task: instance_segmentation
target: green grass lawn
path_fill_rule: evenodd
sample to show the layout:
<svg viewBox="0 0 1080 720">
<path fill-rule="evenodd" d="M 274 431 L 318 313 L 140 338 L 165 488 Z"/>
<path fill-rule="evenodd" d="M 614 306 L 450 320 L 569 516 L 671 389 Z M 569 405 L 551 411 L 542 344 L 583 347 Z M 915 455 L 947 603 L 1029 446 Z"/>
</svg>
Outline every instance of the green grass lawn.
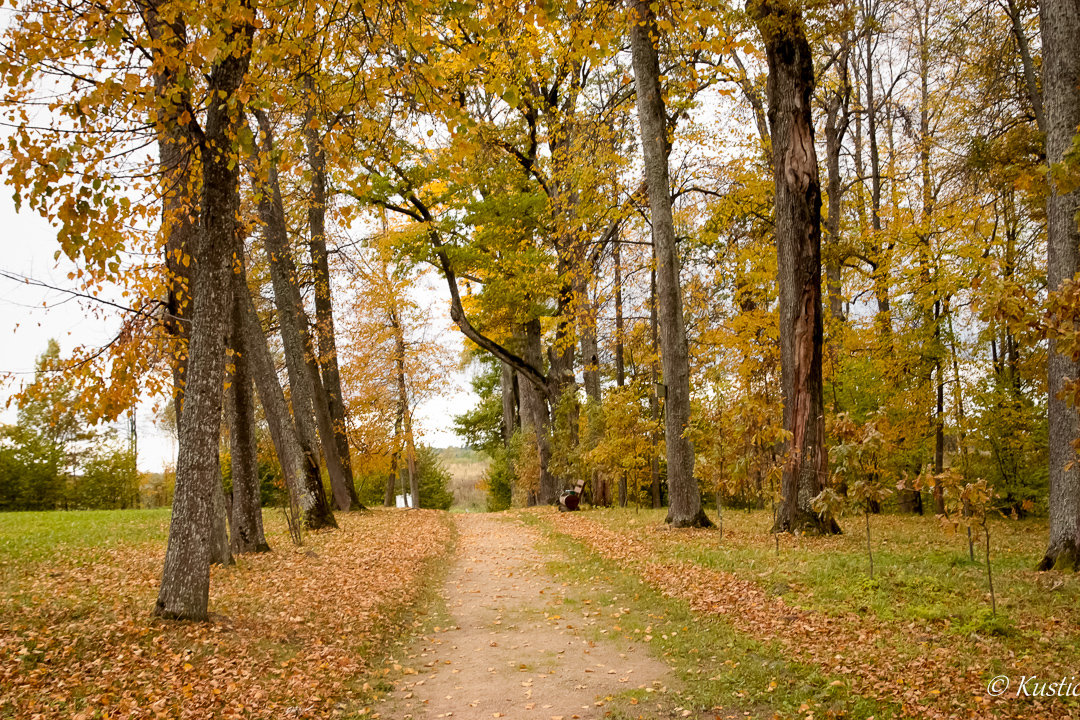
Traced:
<svg viewBox="0 0 1080 720">
<path fill-rule="evenodd" d="M 727 597 L 716 610 L 730 631 L 764 640 L 762 656 L 768 659 L 770 639 L 783 639 L 803 661 L 812 656 L 829 667 L 832 650 L 797 632 L 746 624 L 741 614 L 779 597 L 785 604 L 769 612 L 785 615 L 788 607 L 806 613 L 811 624 L 840 630 L 830 642 L 843 642 L 844 663 L 856 668 L 856 678 L 870 667 L 890 667 L 874 683 L 860 685 L 883 699 L 903 697 L 895 688 L 917 676 L 923 686 L 912 689 L 916 714 L 930 708 L 980 717 L 1071 717 L 1080 713 L 1076 700 L 1043 705 L 1022 699 L 1009 705 L 985 696 L 986 683 L 997 674 L 1032 675 L 1051 681 L 1075 675 L 1080 663 L 1080 575 L 1034 570 L 1047 541 L 1046 519 L 1011 520 L 999 517 L 989 522 L 991 563 L 998 610 L 992 611 L 983 535 L 976 536 L 974 560 L 969 557 L 967 535 L 931 516 L 877 515 L 870 519 L 875 575 L 870 579 L 864 516 L 842 517 L 843 534 L 826 538 L 770 535 L 771 515 L 768 511 L 726 511 L 722 533 L 716 530 L 672 530 L 663 523 L 666 511 L 611 508 L 559 516 L 554 526 L 617 559 L 621 570 L 631 569 L 654 584 L 660 576 L 665 594 L 706 599 L 713 588 L 749 581 L 766 599 L 739 603 Z M 789 696 L 776 699 L 789 708 Z M 672 650 L 685 657 L 689 649 Z M 682 575 L 696 580 L 679 583 Z M 875 687 L 893 687 L 878 694 Z M 850 709 L 852 700 L 840 703 Z"/>
<path fill-rule="evenodd" d="M 603 510 L 589 511 L 588 516 L 655 547 L 659 558 L 686 561 L 747 576 L 802 607 L 828 613 L 870 613 L 884 620 L 935 620 L 950 632 L 1012 633 L 1031 625 L 1057 624 L 1080 628 L 1080 577 L 1073 574 L 1035 572 L 1034 567 L 1046 546 L 1047 524 L 1045 519 L 1010 520 L 999 518 L 990 521 L 991 562 L 998 612 L 992 617 L 985 556 L 985 540 L 980 533 L 975 539 L 975 561 L 970 560 L 966 531 L 952 529 L 933 516 L 871 515 L 871 546 L 874 556 L 875 578 L 869 576 L 864 519 L 860 515 L 842 518 L 843 535 L 825 538 L 781 536 L 778 554 L 774 536 L 770 535 L 771 515 L 768 511 L 725 511 L 723 538 L 718 532 L 672 533 L 662 529 L 665 510 Z"/>
<path fill-rule="evenodd" d="M 136 545 L 146 543 L 164 543 L 167 535 L 171 510 L 167 508 L 139 510 L 58 511 L 0 513 L 0 572 L 13 570 L 16 565 L 24 569 L 28 566 L 52 560 L 62 560 L 68 551 L 103 551 L 125 545 Z"/>
</svg>

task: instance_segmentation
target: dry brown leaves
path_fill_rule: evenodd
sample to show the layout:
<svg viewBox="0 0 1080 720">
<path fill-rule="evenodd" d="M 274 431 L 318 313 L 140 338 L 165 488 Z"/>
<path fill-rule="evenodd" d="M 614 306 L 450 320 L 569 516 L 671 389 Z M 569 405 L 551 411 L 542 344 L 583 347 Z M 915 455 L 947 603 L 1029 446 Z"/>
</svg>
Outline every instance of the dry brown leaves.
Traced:
<svg viewBox="0 0 1080 720">
<path fill-rule="evenodd" d="M 713 570 L 688 562 L 659 562 L 650 538 L 610 529 L 584 515 L 551 513 L 548 517 L 558 531 L 579 540 L 604 557 L 636 573 L 667 596 L 685 599 L 696 612 L 723 616 L 736 628 L 763 642 L 780 642 L 793 660 L 813 663 L 860 695 L 900 704 L 905 717 L 934 718 L 1021 718 L 1033 720 L 1069 717 L 1070 710 L 1056 702 L 1012 697 L 993 698 L 986 693 L 992 658 L 1003 660 L 1014 680 L 1024 675 L 1038 674 L 1042 679 L 1053 681 L 1075 674 L 1076 668 L 1046 668 L 1030 656 L 1019 657 L 995 638 L 973 639 L 938 633 L 929 634 L 917 623 L 886 622 L 852 614 L 832 616 L 800 609 L 771 594 L 754 582 L 727 572 Z M 664 533 L 672 543 L 701 531 L 670 530 Z"/>
<path fill-rule="evenodd" d="M 269 533 L 274 553 L 242 557 L 237 566 L 213 570 L 210 606 L 214 617 L 210 623 L 169 623 L 151 618 L 165 550 L 159 543 L 123 547 L 106 553 L 106 563 L 88 563 L 76 552 L 60 565 L 15 577 L 16 586 L 0 592 L 0 716 L 20 718 L 249 718 L 328 717 L 346 713 L 363 714 L 364 683 L 383 646 L 402 628 L 403 609 L 413 604 L 436 561 L 447 555 L 452 535 L 447 515 L 433 511 L 379 511 L 338 515 L 342 530 L 307 535 L 305 548 L 293 548 L 282 533 Z"/>
</svg>

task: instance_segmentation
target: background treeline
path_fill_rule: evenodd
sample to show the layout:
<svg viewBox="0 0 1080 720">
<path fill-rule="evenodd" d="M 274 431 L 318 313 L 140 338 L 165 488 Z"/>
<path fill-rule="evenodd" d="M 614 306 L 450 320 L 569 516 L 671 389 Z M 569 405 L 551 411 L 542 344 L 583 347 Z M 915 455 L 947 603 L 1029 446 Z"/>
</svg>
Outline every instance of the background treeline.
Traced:
<svg viewBox="0 0 1080 720">
<path fill-rule="evenodd" d="M 55 370 L 59 357 L 59 345 L 51 340 L 49 346 L 36 362 L 37 380 L 48 383 L 48 390 L 20 408 L 15 424 L 0 427 L 0 510 L 117 509 L 160 506 L 171 501 L 171 483 L 163 476 L 142 476 L 136 468 L 134 443 L 130 437 L 120 437 L 114 428 L 101 429 L 91 426 L 70 407 L 72 389 Z"/>
<path fill-rule="evenodd" d="M 890 490 L 872 507 L 944 513 L 947 472 L 989 481 L 995 508 L 1010 515 L 1046 511 L 1048 502 L 1047 347 L 1038 312 L 1046 297 L 1045 162 L 1041 110 L 1038 8 L 1033 4 L 899 1 L 804 6 L 802 12 L 814 63 L 813 120 L 822 187 L 823 395 L 827 445 L 852 461 L 833 465 L 828 483 L 843 495 L 855 471 Z M 708 11 L 698 4 L 677 4 L 659 14 L 674 25 L 660 44 L 672 107 L 671 172 L 690 369 L 695 472 L 703 498 L 739 506 L 769 507 L 776 501 L 786 455 L 780 371 L 780 324 L 773 214 L 772 146 L 761 56 L 735 14 L 706 15 L 716 25 L 690 32 L 687 21 Z M 563 254 L 578 252 L 574 269 L 555 244 L 547 255 L 537 241 L 534 271 L 552 279 L 546 292 L 533 291 L 543 342 L 542 369 L 550 373 L 564 353 L 572 357 L 575 395 L 552 404 L 543 461 L 564 478 L 587 476 L 600 503 L 634 501 L 659 505 L 665 497 L 664 390 L 656 321 L 656 285 L 647 218 L 625 207 L 641 209 L 634 160 L 637 144 L 631 104 L 620 104 L 618 77 L 627 78 L 627 56 L 613 47 L 600 64 L 576 79 L 571 68 L 550 67 L 549 88 L 573 87 L 576 110 L 554 111 L 572 146 L 561 169 L 556 145 L 545 168 L 579 194 L 575 208 L 583 227 Z M 488 182 L 516 177 L 468 206 L 485 239 L 534 221 L 533 238 L 548 230 L 551 214 L 523 212 L 545 187 L 530 164 L 532 113 L 544 114 L 544 99 L 519 84 L 513 110 L 488 112 L 481 89 L 464 111 L 483 128 L 488 145 L 509 148 L 498 164 L 474 168 Z M 483 358 L 474 387 L 485 404 L 458 421 L 463 433 L 499 458 L 489 479 L 501 507 L 508 477 L 516 487 L 540 486 L 536 461 L 511 438 L 528 432 L 522 376 L 500 379 L 498 366 Z M 527 334 L 504 319 L 526 316 L 505 283 L 529 293 L 527 280 L 491 272 L 476 304 L 484 326 L 524 353 Z M 474 71 L 489 81 L 526 83 L 492 61 Z M 472 245 L 511 253 L 507 243 L 476 238 Z M 596 177 L 603 177 L 608 192 L 587 198 Z M 559 292 L 572 284 L 572 303 Z"/>
</svg>

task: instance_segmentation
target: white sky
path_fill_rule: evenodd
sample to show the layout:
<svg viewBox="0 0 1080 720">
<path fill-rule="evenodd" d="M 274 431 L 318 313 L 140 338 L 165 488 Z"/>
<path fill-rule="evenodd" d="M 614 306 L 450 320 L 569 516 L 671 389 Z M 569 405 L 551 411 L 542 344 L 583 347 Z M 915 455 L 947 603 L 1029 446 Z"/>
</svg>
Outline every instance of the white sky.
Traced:
<svg viewBox="0 0 1080 720">
<path fill-rule="evenodd" d="M 0 374 L 16 373 L 12 382 L 16 387 L 21 380 L 31 381 L 35 358 L 45 350 L 49 338 L 57 338 L 63 354 L 79 344 L 99 344 L 109 341 L 120 324 L 116 315 L 101 320 L 86 313 L 90 302 L 71 298 L 66 294 L 23 284 L 0 276 Z M 25 207 L 16 214 L 11 193 L 5 190 L 0 192 L 0 270 L 30 277 L 61 288 L 73 287 L 66 277 L 72 266 L 63 256 L 56 262 L 53 255 L 59 249 L 54 230 L 48 223 Z M 416 411 L 416 427 L 424 442 L 437 447 L 462 445 L 463 441 L 452 431 L 452 417 L 470 408 L 478 400 L 469 388 L 465 372 L 447 379 L 445 394 L 421 404 Z M 155 397 L 140 398 L 138 417 L 139 467 L 146 471 L 157 471 L 175 462 L 176 444 L 172 435 L 154 422 Z M 433 284 L 419 295 L 430 305 L 436 326 L 449 328 L 448 295 L 444 285 Z M 13 423 L 16 416 L 15 408 L 3 409 L 14 388 L 10 385 L 0 386 L 0 423 Z M 444 330 L 445 342 L 460 348 L 462 336 L 455 330 Z"/>
</svg>

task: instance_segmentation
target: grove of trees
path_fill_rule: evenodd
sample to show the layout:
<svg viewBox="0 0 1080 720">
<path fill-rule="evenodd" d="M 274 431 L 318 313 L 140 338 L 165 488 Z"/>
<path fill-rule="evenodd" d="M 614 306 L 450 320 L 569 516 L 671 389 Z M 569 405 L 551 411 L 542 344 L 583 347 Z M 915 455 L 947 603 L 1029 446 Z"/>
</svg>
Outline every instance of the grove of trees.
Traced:
<svg viewBox="0 0 1080 720">
<path fill-rule="evenodd" d="M 753 0 L 744 6 L 704 0 L 661 2 L 265 2 L 167 0 L 18 0 L 4 34 L 0 63 L 8 137 L 1 168 L 20 203 L 55 224 L 61 251 L 79 267 L 71 279 L 86 295 L 123 288 L 123 325 L 108 346 L 76 349 L 69 358 L 72 404 L 94 420 L 116 418 L 140 391 L 168 393 L 175 400 L 179 444 L 173 512 L 157 613 L 175 619 L 206 617 L 210 564 L 265 547 L 258 503 L 260 432 L 281 469 L 291 518 L 310 529 L 335 527 L 334 513 L 392 501 L 399 483 L 426 505 L 413 409 L 443 388 L 452 360 L 414 294 L 436 281 L 473 362 L 481 407 L 456 420 L 460 431 L 492 454 L 491 505 L 547 504 L 582 479 L 594 504 L 668 504 L 671 525 L 708 527 L 713 503 L 773 508 L 775 532 L 836 533 L 845 504 L 869 515 L 894 498 L 897 511 L 972 514 L 970 487 L 989 487 L 993 508 L 1005 514 L 1049 513 L 1050 535 L 1040 568 L 1075 568 L 1080 554 L 1080 429 L 1075 402 L 1080 374 L 1076 135 L 1080 119 L 1080 58 L 1073 49 L 1080 19 L 1077 0 L 847 0 L 835 3 Z M 226 454 L 232 483 L 227 501 L 220 480 Z"/>
</svg>

